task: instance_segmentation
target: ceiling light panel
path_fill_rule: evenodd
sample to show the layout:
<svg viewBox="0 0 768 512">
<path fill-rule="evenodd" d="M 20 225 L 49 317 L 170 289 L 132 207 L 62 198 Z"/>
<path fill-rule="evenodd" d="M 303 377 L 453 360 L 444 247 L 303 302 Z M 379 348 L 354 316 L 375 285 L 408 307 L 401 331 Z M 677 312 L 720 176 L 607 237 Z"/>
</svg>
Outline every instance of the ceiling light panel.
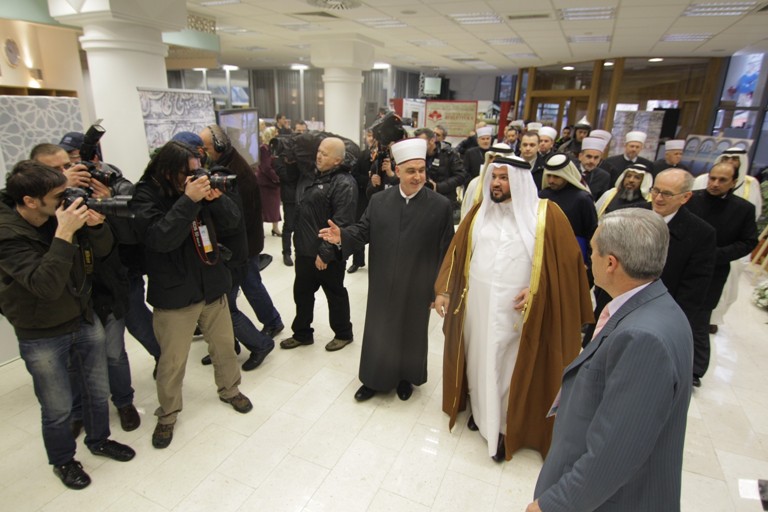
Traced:
<svg viewBox="0 0 768 512">
<path fill-rule="evenodd" d="M 522 38 L 499 38 L 495 39 L 489 39 L 485 41 L 487 44 L 495 46 L 503 46 L 519 44 L 523 44 L 524 42 Z"/>
<path fill-rule="evenodd" d="M 615 8 L 611 7 L 586 7 L 584 8 L 567 8 L 559 9 L 559 15 L 560 19 L 567 21 L 605 20 L 613 19 L 615 15 Z"/>
<path fill-rule="evenodd" d="M 373 18 L 369 19 L 364 19 L 356 20 L 360 23 L 372 28 L 382 29 L 391 28 L 399 28 L 406 27 L 406 24 L 398 20 L 391 18 Z"/>
<path fill-rule="evenodd" d="M 712 34 L 700 33 L 680 33 L 676 34 L 668 34 L 662 37 L 661 41 L 670 42 L 700 42 L 709 40 L 712 36 Z"/>
<path fill-rule="evenodd" d="M 225 5 L 240 4 L 242 0 L 210 0 L 199 3 L 202 6 L 208 7 Z"/>
<path fill-rule="evenodd" d="M 681 16 L 739 16 L 744 14 L 755 6 L 757 2 L 716 2 L 714 3 L 699 3 L 689 5 Z"/>
<path fill-rule="evenodd" d="M 496 14 L 492 12 L 479 12 L 475 13 L 456 13 L 448 15 L 458 24 L 465 25 L 488 24 L 497 24 L 502 22 L 501 18 Z"/>
<path fill-rule="evenodd" d="M 570 36 L 567 39 L 569 43 L 606 43 L 611 41 L 611 37 L 607 35 L 576 35 Z"/>
<path fill-rule="evenodd" d="M 427 39 L 423 40 L 415 40 L 407 41 L 411 44 L 418 47 L 443 47 L 447 46 L 445 42 L 439 40 L 433 39 Z"/>
</svg>

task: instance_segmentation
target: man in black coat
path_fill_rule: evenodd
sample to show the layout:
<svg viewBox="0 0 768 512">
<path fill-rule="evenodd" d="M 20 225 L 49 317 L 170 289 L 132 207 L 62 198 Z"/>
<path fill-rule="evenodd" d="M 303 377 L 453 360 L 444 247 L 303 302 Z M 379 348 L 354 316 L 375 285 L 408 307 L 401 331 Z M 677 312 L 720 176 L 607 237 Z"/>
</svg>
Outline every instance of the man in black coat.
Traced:
<svg viewBox="0 0 768 512">
<path fill-rule="evenodd" d="M 610 178 L 610 174 L 599 166 L 602 159 L 604 150 L 607 143 L 604 139 L 593 137 L 588 137 L 582 140 L 582 149 L 578 156 L 583 181 L 588 187 L 594 202 L 614 185 Z"/>
<path fill-rule="evenodd" d="M 730 162 L 714 165 L 709 173 L 707 189 L 695 191 L 687 206 L 689 210 L 710 224 L 716 231 L 717 244 L 713 277 L 707 291 L 702 309 L 694 331 L 694 340 L 699 342 L 694 348 L 694 384 L 698 386 L 709 365 L 710 351 L 708 332 L 711 313 L 718 303 L 730 270 L 730 263 L 750 253 L 757 243 L 757 230 L 755 220 L 755 206 L 732 193 L 737 181 L 739 171 Z M 702 334 L 697 335 L 697 330 L 702 330 Z"/>
<path fill-rule="evenodd" d="M 290 349 L 314 343 L 312 324 L 316 291 L 322 287 L 328 301 L 330 325 L 335 337 L 324 347 L 329 351 L 339 350 L 353 341 L 353 335 L 348 292 L 344 286 L 344 262 L 339 248 L 318 238 L 319 230 L 327 226 L 328 218 L 339 226 L 345 227 L 354 223 L 357 194 L 357 186 L 346 165 L 342 165 L 345 157 L 345 146 L 343 141 L 336 137 L 326 137 L 318 146 L 316 161 L 316 174 L 312 180 L 302 178 L 297 189 L 297 219 L 295 235 L 296 256 L 293 292 L 296 309 L 296 315 L 292 324 L 293 336 L 280 342 L 281 349 Z"/>
<path fill-rule="evenodd" d="M 415 137 L 421 138 L 427 141 L 427 154 L 426 158 L 427 174 L 427 180 L 424 186 L 438 192 L 449 200 L 454 210 L 459 208 L 456 189 L 466 182 L 467 174 L 464 170 L 463 162 L 458 153 L 450 148 L 438 144 L 435 133 L 430 128 L 419 128 L 414 133 Z M 400 161 L 395 163 L 399 165 Z"/>
<path fill-rule="evenodd" d="M 477 129 L 477 141 L 478 145 L 467 150 L 463 158 L 465 172 L 467 173 L 467 183 L 477 176 L 478 176 L 485 159 L 485 153 L 490 149 L 492 142 L 492 126 L 482 126 Z"/>
<path fill-rule="evenodd" d="M 697 339 L 696 320 L 700 318 L 703 305 L 714 270 L 716 246 L 716 236 L 714 228 L 682 206 L 692 198 L 693 176 L 685 170 L 673 168 L 660 172 L 656 177 L 651 193 L 653 211 L 662 216 L 667 224 L 670 234 L 670 242 L 667 258 L 661 278 L 667 289 L 686 315 L 694 335 L 694 346 L 701 346 L 708 343 L 708 333 L 698 328 L 699 336 L 704 336 L 703 340 Z M 694 376 L 693 381 L 694 385 L 698 385 L 700 381 Z"/>
<path fill-rule="evenodd" d="M 643 149 L 647 137 L 646 133 L 639 131 L 630 131 L 625 136 L 624 153 L 605 158 L 602 167 L 610 173 L 611 179 L 611 183 L 614 183 L 624 170 L 636 164 L 642 164 L 651 172 L 654 167 L 653 162 L 638 155 Z"/>
</svg>

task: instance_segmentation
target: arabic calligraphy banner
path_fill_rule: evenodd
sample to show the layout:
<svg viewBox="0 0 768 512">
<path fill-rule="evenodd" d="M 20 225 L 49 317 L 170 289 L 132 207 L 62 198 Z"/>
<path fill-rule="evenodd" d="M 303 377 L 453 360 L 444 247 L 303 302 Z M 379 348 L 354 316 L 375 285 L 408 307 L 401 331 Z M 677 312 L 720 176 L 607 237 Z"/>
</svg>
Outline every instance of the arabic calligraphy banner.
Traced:
<svg viewBox="0 0 768 512">
<path fill-rule="evenodd" d="M 433 129 L 439 124 L 445 127 L 451 137 L 467 137 L 474 130 L 477 116 L 477 101 L 450 101 L 428 100 L 426 103 L 426 127 Z"/>
</svg>

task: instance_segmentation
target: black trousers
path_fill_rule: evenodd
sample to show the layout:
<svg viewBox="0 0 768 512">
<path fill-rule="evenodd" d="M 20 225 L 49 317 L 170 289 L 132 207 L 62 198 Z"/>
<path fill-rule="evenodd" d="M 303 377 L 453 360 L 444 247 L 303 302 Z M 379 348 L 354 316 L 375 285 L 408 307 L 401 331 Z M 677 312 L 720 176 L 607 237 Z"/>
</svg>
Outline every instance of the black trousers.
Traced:
<svg viewBox="0 0 768 512">
<path fill-rule="evenodd" d="M 292 234 L 295 230 L 296 210 L 296 203 L 283 203 L 283 207 L 284 219 L 282 233 L 282 254 L 290 256 L 292 253 Z"/>
<path fill-rule="evenodd" d="M 313 340 L 313 330 L 311 326 L 313 319 L 315 294 L 321 286 L 328 302 L 330 327 L 338 339 L 349 340 L 353 339 L 352 326 L 350 319 L 350 307 L 348 293 L 343 283 L 345 273 L 344 262 L 336 261 L 330 262 L 325 270 L 318 270 L 315 265 L 315 257 L 297 256 L 295 260 L 295 277 L 293 291 L 296 308 L 296 316 L 292 324 L 293 337 L 299 341 L 306 342 Z"/>
<path fill-rule="evenodd" d="M 710 360 L 710 343 L 709 322 L 712 310 L 704 307 L 692 315 L 690 321 L 694 344 L 693 357 L 693 375 L 700 378 L 704 376 L 708 368 Z"/>
</svg>

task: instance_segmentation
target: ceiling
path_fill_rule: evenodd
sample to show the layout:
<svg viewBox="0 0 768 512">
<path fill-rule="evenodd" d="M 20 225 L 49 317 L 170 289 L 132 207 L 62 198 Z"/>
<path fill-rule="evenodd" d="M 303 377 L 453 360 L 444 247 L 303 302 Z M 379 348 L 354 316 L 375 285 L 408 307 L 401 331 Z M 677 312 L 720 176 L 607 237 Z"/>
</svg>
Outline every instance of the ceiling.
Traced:
<svg viewBox="0 0 768 512">
<path fill-rule="evenodd" d="M 305 39 L 355 33 L 379 42 L 375 61 L 406 69 L 430 69 L 442 72 L 501 72 L 520 67 L 549 65 L 615 57 L 725 57 L 741 51 L 768 52 L 768 1 L 688 0 L 438 0 L 242 0 L 234 4 L 205 6 L 206 0 L 188 0 L 187 5 L 190 12 L 215 19 L 221 46 L 220 63 L 249 68 L 279 68 L 295 63 L 310 64 L 310 48 Z M 738 15 L 682 16 L 691 5 L 709 3 L 730 4 L 729 9 L 744 12 Z M 604 8 L 609 19 L 591 20 L 563 20 L 561 10 L 566 8 Z M 460 24 L 450 15 L 487 14 L 494 23 Z M 683 38 L 699 37 L 698 41 L 663 41 L 664 36 Z M 360 6 L 343 9 L 347 3 Z"/>
</svg>

